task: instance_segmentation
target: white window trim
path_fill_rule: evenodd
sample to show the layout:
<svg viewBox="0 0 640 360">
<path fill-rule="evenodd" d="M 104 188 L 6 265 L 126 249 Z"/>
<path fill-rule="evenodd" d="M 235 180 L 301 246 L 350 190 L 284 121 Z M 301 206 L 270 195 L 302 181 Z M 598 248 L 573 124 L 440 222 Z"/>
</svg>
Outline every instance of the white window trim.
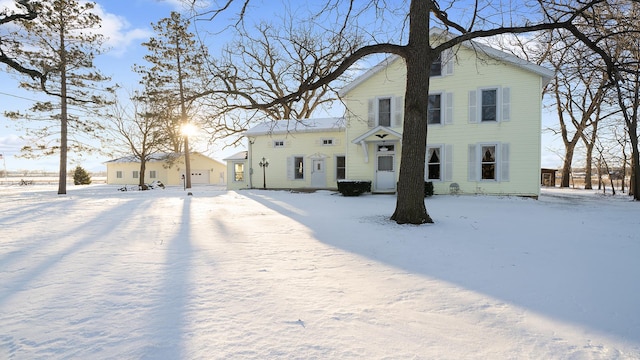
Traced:
<svg viewBox="0 0 640 360">
<path fill-rule="evenodd" d="M 273 140 L 273 147 L 276 148 L 284 148 L 286 145 L 285 141 L 283 140 Z"/>
<path fill-rule="evenodd" d="M 469 169 L 468 180 L 471 182 L 485 182 L 489 183 L 502 182 L 508 182 L 510 179 L 510 143 L 490 142 L 480 142 L 482 143 L 470 144 L 469 147 Z M 495 175 L 495 179 L 482 179 L 482 146 L 495 146 L 496 152 L 496 156 L 495 160 L 496 166 Z M 472 153 L 472 148 L 474 149 Z"/>
<path fill-rule="evenodd" d="M 246 163 L 242 161 L 237 161 L 232 163 L 233 169 L 233 182 L 239 183 L 241 182 L 245 182 L 246 176 Z M 243 168 L 242 173 L 243 177 L 242 180 L 237 180 L 237 175 L 236 177 L 237 172 L 236 165 L 239 164 L 243 165 Z"/>
<path fill-rule="evenodd" d="M 485 87 L 480 87 L 469 92 L 469 123 L 483 123 L 487 124 L 496 123 L 507 122 L 511 120 L 511 92 L 509 87 L 495 86 L 489 86 Z M 496 121 L 482 121 L 482 92 L 487 90 L 496 90 Z"/>
<path fill-rule="evenodd" d="M 440 123 L 428 123 L 428 126 L 440 126 L 453 124 L 453 92 L 437 91 L 435 92 L 429 93 L 429 96 L 436 95 L 440 95 L 440 108 L 441 112 L 440 117 Z"/>
<path fill-rule="evenodd" d="M 427 157 L 425 159 L 425 173 L 424 175 L 425 181 L 440 182 L 447 182 L 452 181 L 453 161 L 453 145 L 449 144 L 431 144 L 427 145 L 426 152 Z M 429 164 L 428 151 L 432 148 L 440 148 L 440 179 L 428 179 L 428 168 Z"/>
<path fill-rule="evenodd" d="M 334 157 L 334 180 L 343 180 L 347 178 L 346 176 L 347 170 L 347 162 L 346 155 L 344 154 L 335 154 Z M 338 163 L 337 159 L 340 157 L 343 157 L 344 159 L 344 175 L 345 175 L 344 179 L 338 179 L 337 175 L 338 173 Z"/>
<path fill-rule="evenodd" d="M 379 116 L 379 106 L 380 100 L 386 99 L 390 99 L 390 125 L 385 127 L 393 128 L 394 127 L 402 127 L 404 102 L 403 96 L 383 95 L 385 96 L 380 96 L 370 99 L 368 103 L 368 126 L 372 128 L 380 125 Z"/>
<path fill-rule="evenodd" d="M 321 145 L 324 146 L 332 146 L 336 145 L 336 143 L 335 139 L 331 138 L 322 138 L 321 141 Z"/>
</svg>

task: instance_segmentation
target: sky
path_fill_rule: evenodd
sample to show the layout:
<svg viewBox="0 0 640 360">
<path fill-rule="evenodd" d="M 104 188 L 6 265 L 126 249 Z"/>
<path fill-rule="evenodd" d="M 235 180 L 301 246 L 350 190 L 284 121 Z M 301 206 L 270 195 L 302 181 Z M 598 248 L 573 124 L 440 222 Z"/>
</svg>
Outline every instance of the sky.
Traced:
<svg viewBox="0 0 640 360">
<path fill-rule="evenodd" d="M 395 195 L 367 194 L 348 198 L 327 190 L 314 193 L 262 190 L 227 191 L 217 186 L 194 186 L 189 197 L 180 185 L 149 191 L 117 191 L 118 185 L 71 186 L 65 196 L 56 196 L 56 185 L 0 186 L 0 270 L 0 359 L 449 359 L 517 359 L 636 360 L 640 358 L 640 247 L 638 205 L 625 194 L 610 196 L 595 191 L 543 188 L 539 200 L 493 196 L 433 196 L 424 201 L 435 225 L 399 225 L 389 219 L 396 201 Z"/>
<path fill-rule="evenodd" d="M 103 19 L 102 30 L 108 41 L 109 51 L 96 59 L 96 65 L 102 72 L 127 89 L 135 87 L 138 80 L 137 74 L 131 71 L 133 64 L 143 64 L 146 48 L 140 45 L 152 35 L 151 23 L 155 23 L 169 15 L 171 11 L 183 11 L 184 7 L 179 0 L 129 0 L 125 1 L 99 0 L 97 4 L 97 13 Z M 20 137 L 25 134 L 17 127 L 15 122 L 4 117 L 4 111 L 27 110 L 39 95 L 18 89 L 18 76 L 0 72 L 0 154 L 3 154 L 3 161 L 0 166 L 5 166 L 9 171 L 24 170 L 42 170 L 56 172 L 59 166 L 59 155 L 34 160 L 15 157 L 25 142 Z M 549 133 L 543 133 L 542 167 L 557 167 L 561 165 L 561 157 L 549 148 L 560 149 L 556 137 Z M 106 167 L 103 162 L 111 159 L 101 156 L 93 156 L 79 159 L 71 157 L 67 167 L 72 168 L 79 164 L 90 171 L 105 171 Z M 193 149 L 214 158 L 220 160 L 244 149 L 240 148 L 223 148 L 221 143 L 210 147 L 203 143 Z M 272 1 L 255 0 L 250 10 L 263 14 L 257 10 L 268 8 L 273 11 L 274 6 Z M 226 34 L 217 37 L 209 37 L 211 47 L 221 46 L 229 40 Z M 547 114 L 543 119 L 543 127 L 553 126 L 554 120 L 553 114 Z M 14 0 L 0 0 L 0 8 L 7 6 Z M 336 105 L 336 112 L 329 115 L 342 115 L 341 105 Z M 215 50 L 209 52 L 215 55 Z"/>
</svg>

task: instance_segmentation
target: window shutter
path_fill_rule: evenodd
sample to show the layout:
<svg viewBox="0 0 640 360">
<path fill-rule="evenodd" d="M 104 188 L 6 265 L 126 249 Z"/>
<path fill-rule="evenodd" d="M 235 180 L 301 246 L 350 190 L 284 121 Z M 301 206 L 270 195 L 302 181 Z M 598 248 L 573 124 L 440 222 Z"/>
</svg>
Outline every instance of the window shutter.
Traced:
<svg viewBox="0 0 640 360">
<path fill-rule="evenodd" d="M 510 115 L 510 88 L 506 87 L 502 89 L 502 121 L 509 121 L 511 120 Z"/>
<path fill-rule="evenodd" d="M 475 144 L 471 144 L 469 145 L 468 154 L 468 180 L 472 182 L 478 181 L 477 180 L 477 174 L 476 167 L 477 169 L 476 156 L 476 146 Z"/>
<path fill-rule="evenodd" d="M 446 181 L 452 181 L 453 161 L 453 145 L 449 144 L 444 146 L 444 176 L 443 180 Z"/>
<path fill-rule="evenodd" d="M 371 128 L 375 127 L 376 119 L 375 108 L 375 104 L 374 99 L 369 99 L 368 104 L 368 127 Z"/>
<path fill-rule="evenodd" d="M 401 127 L 403 123 L 402 115 L 404 104 L 403 97 L 401 96 L 397 96 L 399 97 L 395 97 L 395 104 L 393 117 L 393 127 Z"/>
<path fill-rule="evenodd" d="M 510 180 L 509 175 L 509 165 L 510 161 L 509 156 L 510 156 L 509 151 L 509 144 L 504 142 L 501 146 L 501 172 L 500 170 L 501 176 L 500 181 L 508 181 Z"/>
<path fill-rule="evenodd" d="M 454 54 L 452 50 L 453 49 L 447 49 L 442 52 L 442 75 L 452 75 L 454 70 Z"/>
<path fill-rule="evenodd" d="M 477 117 L 477 91 L 473 90 L 469 92 L 469 122 L 472 123 L 476 123 L 478 122 Z"/>
<path fill-rule="evenodd" d="M 447 124 L 453 124 L 453 94 L 454 93 L 448 92 L 444 94 L 445 96 L 445 112 L 444 123 Z"/>
<path fill-rule="evenodd" d="M 294 180 L 294 158 L 292 157 L 287 157 L 287 179 L 290 180 Z"/>
</svg>

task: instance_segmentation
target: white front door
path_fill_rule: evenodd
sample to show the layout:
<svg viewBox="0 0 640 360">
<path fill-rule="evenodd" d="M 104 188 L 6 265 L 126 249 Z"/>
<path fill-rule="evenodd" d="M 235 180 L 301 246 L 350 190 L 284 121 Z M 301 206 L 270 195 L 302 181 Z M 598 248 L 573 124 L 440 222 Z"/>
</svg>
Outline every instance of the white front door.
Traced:
<svg viewBox="0 0 640 360">
<path fill-rule="evenodd" d="M 396 187 L 395 162 L 395 158 L 394 154 L 388 154 L 380 153 L 377 154 L 376 169 L 376 182 L 374 187 L 376 192 L 394 192 Z"/>
<path fill-rule="evenodd" d="M 326 188 L 325 162 L 324 159 L 312 159 L 311 183 L 311 187 L 318 188 Z"/>
</svg>

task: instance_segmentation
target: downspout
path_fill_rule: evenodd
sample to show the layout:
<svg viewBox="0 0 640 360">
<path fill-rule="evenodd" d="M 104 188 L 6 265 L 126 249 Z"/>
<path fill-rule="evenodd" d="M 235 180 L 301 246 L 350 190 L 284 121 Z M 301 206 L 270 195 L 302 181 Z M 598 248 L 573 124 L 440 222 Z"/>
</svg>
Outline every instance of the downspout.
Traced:
<svg viewBox="0 0 640 360">
<path fill-rule="evenodd" d="M 255 139 L 251 140 L 253 139 L 251 137 L 247 137 L 248 141 L 248 155 L 247 157 L 249 177 L 249 188 L 253 190 L 252 177 L 253 173 L 252 162 L 252 146 L 255 141 Z"/>
</svg>

